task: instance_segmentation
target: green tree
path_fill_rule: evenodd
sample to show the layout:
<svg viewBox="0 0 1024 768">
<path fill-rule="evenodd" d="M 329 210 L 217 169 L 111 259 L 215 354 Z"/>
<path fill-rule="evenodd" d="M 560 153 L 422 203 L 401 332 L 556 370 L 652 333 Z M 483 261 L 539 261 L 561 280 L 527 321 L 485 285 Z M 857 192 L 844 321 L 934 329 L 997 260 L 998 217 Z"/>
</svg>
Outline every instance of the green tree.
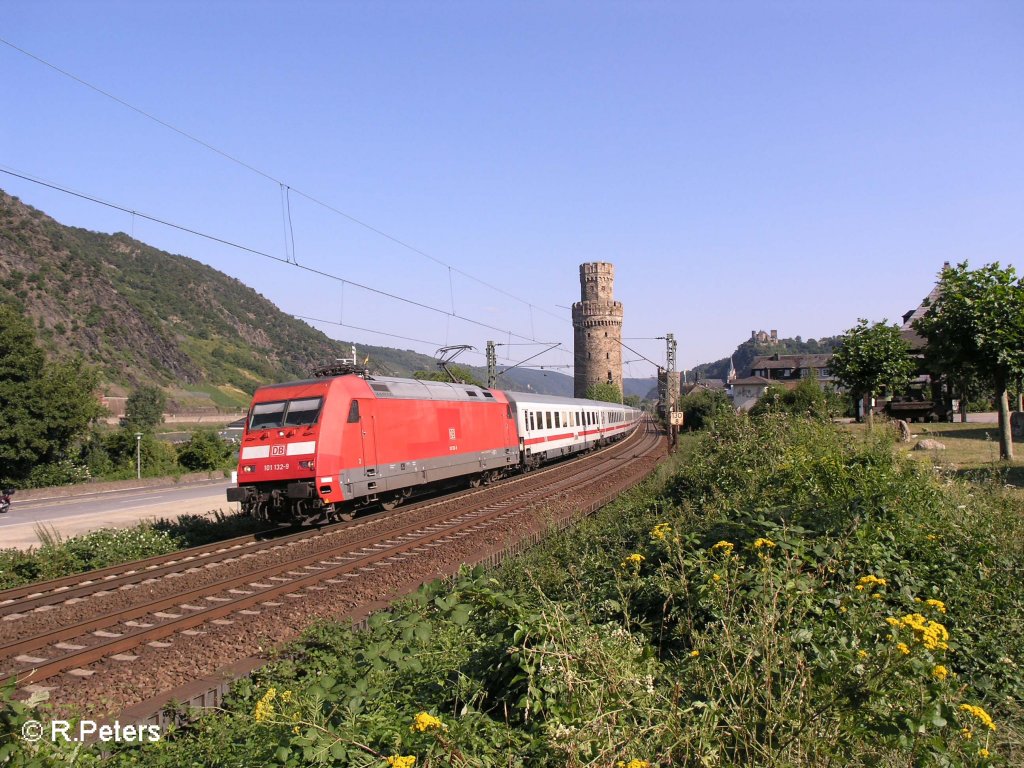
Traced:
<svg viewBox="0 0 1024 768">
<path fill-rule="evenodd" d="M 594 383 L 588 388 L 583 398 L 602 402 L 617 403 L 622 403 L 622 397 L 620 389 L 616 385 L 609 382 Z"/>
<path fill-rule="evenodd" d="M 792 390 L 772 384 L 758 400 L 748 414 L 753 417 L 772 412 L 780 412 L 826 420 L 833 418 L 839 411 L 839 405 L 834 391 L 823 389 L 813 378 L 803 378 Z"/>
<path fill-rule="evenodd" d="M 628 395 L 623 398 L 623 404 L 639 409 L 642 405 L 642 400 L 640 396 L 636 395 Z"/>
<path fill-rule="evenodd" d="M 732 412 L 732 404 L 724 391 L 699 388 L 680 399 L 680 408 L 684 414 L 684 425 L 687 430 L 701 430 L 706 428 L 717 418 Z"/>
<path fill-rule="evenodd" d="M 32 325 L 10 306 L 0 304 L 0 483 L 16 486 L 24 485 L 34 470 L 46 465 L 55 464 L 68 457 L 72 444 L 104 410 L 95 394 L 99 376 L 79 359 L 47 364 L 43 351 L 37 346 Z"/>
<path fill-rule="evenodd" d="M 179 448 L 177 458 L 179 465 L 191 471 L 213 470 L 223 467 L 232 453 L 231 447 L 214 432 L 210 430 L 201 430 L 194 433 L 188 443 Z"/>
<path fill-rule="evenodd" d="M 487 387 L 484 383 L 477 379 L 469 369 L 463 366 L 457 365 L 449 365 L 448 367 L 459 381 L 461 383 L 482 387 Z M 441 370 L 435 371 L 430 371 L 421 370 L 413 372 L 413 378 L 420 380 L 444 382 L 451 383 L 451 377 L 445 372 Z"/>
<path fill-rule="evenodd" d="M 866 420 L 870 429 L 873 421 L 870 400 L 884 391 L 895 393 L 906 387 L 914 371 L 915 365 L 909 354 L 909 344 L 901 337 L 898 326 L 887 324 L 886 320 L 869 325 L 867 320 L 859 318 L 858 325 L 847 331 L 841 338 L 840 346 L 834 351 L 829 367 L 836 378 L 857 398 L 865 399 Z"/>
<path fill-rule="evenodd" d="M 135 477 L 138 459 L 142 477 L 155 477 L 171 475 L 180 470 L 177 460 L 177 453 L 171 444 L 159 440 L 151 433 L 143 433 L 141 438 L 136 438 L 136 430 L 127 427 L 106 434 L 103 439 L 103 446 L 114 468 L 112 476 Z"/>
<path fill-rule="evenodd" d="M 926 356 L 936 369 L 952 374 L 971 372 L 991 382 L 997 396 L 1001 459 L 1009 461 L 1013 459 L 1012 436 L 1010 430 L 1008 387 L 1024 374 L 1024 277 L 1018 278 L 1013 267 L 1001 268 L 998 262 L 971 271 L 964 262 L 954 267 L 946 267 L 941 274 L 938 297 L 913 327 L 927 339 Z"/>
<path fill-rule="evenodd" d="M 140 386 L 129 395 L 126 402 L 125 428 L 132 430 L 147 432 L 151 431 L 159 424 L 163 423 L 163 416 L 166 405 L 166 397 L 161 389 L 155 386 Z"/>
</svg>

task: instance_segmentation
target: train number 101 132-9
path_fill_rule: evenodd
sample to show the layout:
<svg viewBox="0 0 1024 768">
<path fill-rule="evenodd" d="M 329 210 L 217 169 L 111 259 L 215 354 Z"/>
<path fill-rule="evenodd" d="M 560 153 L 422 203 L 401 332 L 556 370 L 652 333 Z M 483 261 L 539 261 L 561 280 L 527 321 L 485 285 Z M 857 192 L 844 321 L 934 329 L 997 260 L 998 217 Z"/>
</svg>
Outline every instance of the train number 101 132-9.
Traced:
<svg viewBox="0 0 1024 768">
<path fill-rule="evenodd" d="M 263 471 L 282 471 L 287 470 L 291 467 L 289 463 L 280 463 L 276 464 L 265 464 L 263 467 Z"/>
</svg>

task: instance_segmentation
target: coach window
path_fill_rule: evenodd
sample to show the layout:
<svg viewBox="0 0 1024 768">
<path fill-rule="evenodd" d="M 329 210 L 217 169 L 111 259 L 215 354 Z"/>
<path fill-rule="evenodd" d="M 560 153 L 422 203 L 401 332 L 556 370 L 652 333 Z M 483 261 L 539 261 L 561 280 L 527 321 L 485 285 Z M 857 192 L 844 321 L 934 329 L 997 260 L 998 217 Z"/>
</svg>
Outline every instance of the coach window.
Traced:
<svg viewBox="0 0 1024 768">
<path fill-rule="evenodd" d="M 552 417 L 551 412 L 545 412 L 545 416 L 546 426 L 547 430 L 552 428 Z"/>
<path fill-rule="evenodd" d="M 554 415 L 554 424 L 555 428 L 560 428 L 561 426 L 560 420 L 560 416 L 559 412 L 555 412 Z"/>
<path fill-rule="evenodd" d="M 529 424 L 529 428 L 531 431 L 535 429 L 535 425 L 534 416 L 533 412 L 529 412 L 528 415 Z"/>
</svg>

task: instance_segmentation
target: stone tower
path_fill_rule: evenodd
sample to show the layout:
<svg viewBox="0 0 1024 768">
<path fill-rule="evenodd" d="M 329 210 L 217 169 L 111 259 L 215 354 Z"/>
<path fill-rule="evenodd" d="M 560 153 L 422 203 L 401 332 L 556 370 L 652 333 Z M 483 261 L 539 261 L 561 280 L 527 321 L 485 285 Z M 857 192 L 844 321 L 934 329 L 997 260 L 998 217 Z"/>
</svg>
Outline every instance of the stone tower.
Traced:
<svg viewBox="0 0 1024 768">
<path fill-rule="evenodd" d="M 581 301 L 573 304 L 572 315 L 574 330 L 574 397 L 583 397 L 590 386 L 597 383 L 613 383 L 622 393 L 622 352 L 621 337 L 623 317 L 623 304 L 613 300 L 614 267 L 610 262 L 583 263 L 580 267 Z"/>
</svg>

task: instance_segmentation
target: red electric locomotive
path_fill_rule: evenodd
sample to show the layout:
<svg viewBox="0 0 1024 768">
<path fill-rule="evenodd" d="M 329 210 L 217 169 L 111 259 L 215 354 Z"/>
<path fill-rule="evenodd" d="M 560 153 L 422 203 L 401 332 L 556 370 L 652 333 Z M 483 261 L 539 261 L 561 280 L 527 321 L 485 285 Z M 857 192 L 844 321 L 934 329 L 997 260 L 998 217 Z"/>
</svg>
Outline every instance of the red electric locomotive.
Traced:
<svg viewBox="0 0 1024 768">
<path fill-rule="evenodd" d="M 227 489 L 228 501 L 240 502 L 245 513 L 261 519 L 279 521 L 347 519 L 361 506 L 377 502 L 388 509 L 408 497 L 417 487 L 471 474 L 475 481 L 494 479 L 517 467 L 520 459 L 518 435 L 512 407 L 503 393 L 469 385 L 380 377 L 368 379 L 355 375 L 343 375 L 260 387 L 254 395 L 239 453 L 238 487 Z"/>
</svg>

